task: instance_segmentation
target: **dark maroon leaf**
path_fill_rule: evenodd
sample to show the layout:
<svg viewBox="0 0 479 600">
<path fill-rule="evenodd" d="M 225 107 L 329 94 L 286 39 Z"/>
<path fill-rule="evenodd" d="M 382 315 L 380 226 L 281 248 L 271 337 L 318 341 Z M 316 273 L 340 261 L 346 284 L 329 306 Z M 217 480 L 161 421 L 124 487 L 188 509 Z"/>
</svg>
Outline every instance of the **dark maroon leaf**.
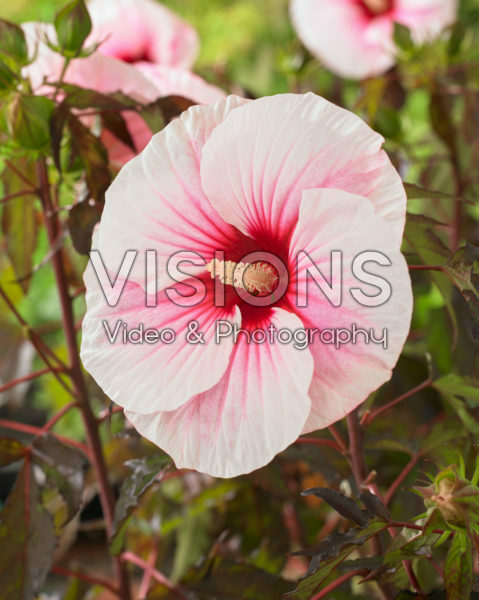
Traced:
<svg viewBox="0 0 479 600">
<path fill-rule="evenodd" d="M 127 127 L 124 117 L 118 112 L 109 112 L 105 111 L 100 114 L 103 127 L 115 136 L 119 140 L 130 148 L 135 154 L 137 151 L 134 141 Z"/>
<path fill-rule="evenodd" d="M 358 505 L 354 500 L 330 488 L 317 487 L 302 491 L 302 495 L 313 495 L 324 500 L 331 507 L 344 517 L 353 521 L 361 526 L 366 526 L 369 519 L 367 515 Z"/>
<path fill-rule="evenodd" d="M 378 516 L 383 518 L 390 521 L 391 517 L 388 510 L 384 504 L 377 496 L 373 494 L 368 491 L 365 491 L 359 495 L 359 499 L 362 501 L 368 512 L 372 516 Z"/>
<path fill-rule="evenodd" d="M 107 152 L 100 140 L 85 126 L 81 122 L 77 117 L 70 115 L 68 119 L 68 126 L 70 130 L 72 148 L 81 158 L 86 171 L 86 177 L 89 190 L 91 197 L 97 202 L 103 202 L 105 193 L 111 182 L 111 176 L 108 167 L 108 157 Z"/>
<path fill-rule="evenodd" d="M 101 217 L 101 205 L 96 204 L 91 204 L 87 201 L 83 201 L 73 206 L 68 215 L 68 226 L 74 248 L 79 254 L 88 255 L 91 249 L 91 245 L 93 232 L 95 226 L 99 221 Z"/>
<path fill-rule="evenodd" d="M 56 542 L 52 517 L 40 503 L 39 490 L 33 474 L 30 461 L 26 460 L 19 474 L 15 485 L 0 515 L 1 522 L 0 529 L 0 575 L 2 600 L 32 600 L 43 583 L 50 567 L 52 555 Z"/>
</svg>

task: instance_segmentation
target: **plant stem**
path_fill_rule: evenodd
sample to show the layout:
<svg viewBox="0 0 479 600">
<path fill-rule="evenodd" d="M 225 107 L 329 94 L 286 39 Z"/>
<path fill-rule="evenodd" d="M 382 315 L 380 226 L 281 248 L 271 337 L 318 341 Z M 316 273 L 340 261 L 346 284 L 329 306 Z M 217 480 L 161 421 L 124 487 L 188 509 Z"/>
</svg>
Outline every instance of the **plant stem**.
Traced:
<svg viewBox="0 0 479 600">
<path fill-rule="evenodd" d="M 339 587 L 344 583 L 356 576 L 364 574 L 364 570 L 357 569 L 344 574 L 336 579 L 317 594 L 309 600 L 320 600 L 324 598 L 329 594 Z"/>
<path fill-rule="evenodd" d="M 430 386 L 432 382 L 430 377 L 427 380 L 386 404 L 371 412 L 365 420 L 364 425 L 368 426 L 379 416 L 393 407 L 417 393 Z"/>
<path fill-rule="evenodd" d="M 335 450 L 340 453 L 342 453 L 342 449 L 335 441 L 321 438 L 315 438 L 301 437 L 296 440 L 296 443 L 302 444 L 306 444 L 318 446 L 324 446 L 329 447 Z"/>
<path fill-rule="evenodd" d="M 387 507 L 401 485 L 422 457 L 422 453 L 419 452 L 414 455 L 406 466 L 393 483 L 386 494 L 384 499 L 384 503 Z"/>
<path fill-rule="evenodd" d="M 14 421 L 0 419 L 0 428 L 3 428 L 31 435 L 38 436 L 44 434 L 45 430 L 42 428 Z M 90 459 L 90 452 L 88 447 L 80 442 L 65 437 L 57 434 L 53 434 L 58 440 L 68 445 L 75 447 L 83 453 Z"/>
<path fill-rule="evenodd" d="M 51 259 L 60 300 L 63 326 L 70 364 L 70 375 L 81 409 L 88 445 L 91 451 L 92 464 L 95 471 L 99 487 L 99 492 L 108 538 L 111 534 L 114 516 L 114 496 L 109 481 L 96 419 L 92 411 L 84 378 L 78 349 L 72 305 L 62 259 L 62 249 L 53 254 Z M 37 174 L 47 233 L 51 249 L 56 241 L 59 230 L 58 216 L 53 210 L 48 174 L 45 160 L 39 160 L 37 164 Z M 126 568 L 119 558 L 113 558 L 121 599 L 127 600 L 131 598 Z"/>
<path fill-rule="evenodd" d="M 364 455 L 363 442 L 364 433 L 359 422 L 358 411 L 356 410 L 347 415 L 347 419 L 350 443 L 349 444 L 349 456 L 354 478 L 359 492 L 361 492 L 362 484 L 366 480 L 368 473 Z"/>
<path fill-rule="evenodd" d="M 127 561 L 132 563 L 144 570 L 145 572 L 150 574 L 152 578 L 156 579 L 160 583 L 168 589 L 184 600 L 188 600 L 179 587 L 174 585 L 167 577 L 145 561 L 132 552 L 127 551 L 122 553 L 122 558 Z"/>
<path fill-rule="evenodd" d="M 87 575 L 87 574 L 67 569 L 60 566 L 55 565 L 51 567 L 51 572 L 58 575 L 62 575 L 67 577 L 71 577 L 90 583 L 94 585 L 99 585 L 109 590 L 113 593 L 118 596 L 118 591 L 109 581 L 93 576 Z"/>
</svg>

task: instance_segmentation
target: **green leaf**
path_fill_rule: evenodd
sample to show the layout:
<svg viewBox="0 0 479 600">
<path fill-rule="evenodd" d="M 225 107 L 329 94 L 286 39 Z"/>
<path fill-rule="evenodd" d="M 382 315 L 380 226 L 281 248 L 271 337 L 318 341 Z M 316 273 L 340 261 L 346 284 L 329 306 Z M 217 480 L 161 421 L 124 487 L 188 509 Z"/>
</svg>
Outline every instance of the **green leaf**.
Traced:
<svg viewBox="0 0 479 600">
<path fill-rule="evenodd" d="M 33 255 L 37 245 L 38 233 L 38 223 L 35 199 L 32 195 L 24 195 L 11 200 L 4 205 L 1 224 L 6 243 L 6 252 L 9 258 L 16 276 L 24 293 L 28 291 L 30 280 L 29 276 L 33 268 Z M 6 168 L 2 174 L 3 191 L 7 195 L 18 193 L 24 190 L 25 185 L 13 172 Z M 15 166 L 28 177 L 35 179 L 32 163 L 25 160 L 17 160 Z"/>
<path fill-rule="evenodd" d="M 373 128 L 386 138 L 391 139 L 395 139 L 399 138 L 402 132 L 402 125 L 400 116 L 398 112 L 392 108 L 387 106 L 380 106 L 375 116 L 373 124 Z"/>
<path fill-rule="evenodd" d="M 16 75 L 4 61 L 0 59 L 0 91 L 10 90 L 14 89 L 17 83 L 18 79 L 17 75 Z"/>
<path fill-rule="evenodd" d="M 92 28 L 92 23 L 84 0 L 73 0 L 57 13 L 54 22 L 58 43 L 61 49 L 66 56 L 71 57 L 77 56 L 80 52 L 86 39 L 90 33 Z"/>
<path fill-rule="evenodd" d="M 138 505 L 142 497 L 149 488 L 156 482 L 160 481 L 163 474 L 171 463 L 171 458 L 158 454 L 139 459 L 131 459 L 124 464 L 132 470 L 132 474 L 123 482 L 115 508 L 114 521 L 113 525 L 110 552 L 115 555 L 121 551 L 124 536 L 127 523 L 131 515 Z"/>
<path fill-rule="evenodd" d="M 438 379 L 433 383 L 433 387 L 441 393 L 445 395 L 455 395 L 464 399 L 471 408 L 475 408 L 479 406 L 479 381 L 474 378 L 451 373 Z"/>
<path fill-rule="evenodd" d="M 50 567 L 52 554 L 56 544 L 52 518 L 40 502 L 39 490 L 34 477 L 30 462 L 26 460 L 19 474 L 14 487 L 0 515 L 0 579 L 2 587 L 2 600 L 30 600 L 35 597 L 45 579 Z"/>
<path fill-rule="evenodd" d="M 33 448 L 33 456 L 36 464 L 40 466 L 44 472 L 49 486 L 55 488 L 61 495 L 65 502 L 67 509 L 66 522 L 70 521 L 76 514 L 80 508 L 82 499 L 86 461 L 84 455 L 77 450 L 64 444 L 51 434 L 45 434 L 34 441 Z"/>
<path fill-rule="evenodd" d="M 0 439 L 0 467 L 3 467 L 23 458 L 27 454 L 27 449 L 25 445 L 18 440 L 13 438 L 4 437 Z"/>
<path fill-rule="evenodd" d="M 458 22 L 452 26 L 451 33 L 448 45 L 448 52 L 450 56 L 456 56 L 460 50 L 466 34 L 466 28 L 462 23 Z"/>
<path fill-rule="evenodd" d="M 53 101 L 48 98 L 43 96 L 27 95 L 17 95 L 15 99 L 11 102 L 8 108 L 7 123 L 10 134 L 16 143 L 21 147 L 28 150 L 38 150 L 42 149 L 50 143 L 50 119 L 55 108 Z"/>
<path fill-rule="evenodd" d="M 457 530 L 451 543 L 445 560 L 444 573 L 445 582 L 448 596 L 448 600 L 462 600 L 469 597 L 473 586 L 473 549 L 471 541 L 467 534 Z"/>
<path fill-rule="evenodd" d="M 331 507 L 344 517 L 353 521 L 360 526 L 364 526 L 367 525 L 369 519 L 366 513 L 358 505 L 354 500 L 330 488 L 317 487 L 305 490 L 300 494 L 304 496 L 313 495 L 324 500 Z"/>
<path fill-rule="evenodd" d="M 15 62 L 22 66 L 28 62 L 28 52 L 24 33 L 20 26 L 3 19 L 0 19 L 0 52 L 11 58 L 13 58 Z"/>
<path fill-rule="evenodd" d="M 414 47 L 414 43 L 412 38 L 411 33 L 408 27 L 400 23 L 394 22 L 394 39 L 396 46 L 400 49 L 404 51 L 411 51 Z"/>
</svg>

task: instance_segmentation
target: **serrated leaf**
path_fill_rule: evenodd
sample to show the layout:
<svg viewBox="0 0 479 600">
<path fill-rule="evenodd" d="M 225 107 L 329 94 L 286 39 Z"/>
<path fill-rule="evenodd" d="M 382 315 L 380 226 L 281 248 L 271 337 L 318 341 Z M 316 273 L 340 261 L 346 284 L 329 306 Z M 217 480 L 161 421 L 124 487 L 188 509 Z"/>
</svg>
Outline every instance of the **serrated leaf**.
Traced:
<svg viewBox="0 0 479 600">
<path fill-rule="evenodd" d="M 448 596 L 448 600 L 462 600 L 469 597 L 473 586 L 473 547 L 470 539 L 467 534 L 457 530 L 452 541 L 447 554 L 444 567 L 444 577 Z"/>
<path fill-rule="evenodd" d="M 369 518 L 353 499 L 346 496 L 330 488 L 316 487 L 302 491 L 302 496 L 313 495 L 324 500 L 331 507 L 344 517 L 353 521 L 360 526 L 364 526 L 367 525 Z"/>
<path fill-rule="evenodd" d="M 471 377 L 462 376 L 451 373 L 438 379 L 433 383 L 433 387 L 441 393 L 448 395 L 455 395 L 460 397 L 467 401 L 468 405 L 472 408 L 479 406 L 479 381 Z"/>
<path fill-rule="evenodd" d="M 27 452 L 27 449 L 25 445 L 17 439 L 5 437 L 1 437 L 0 440 L 0 467 L 6 466 L 24 457 Z"/>
<path fill-rule="evenodd" d="M 66 522 L 70 521 L 80 509 L 83 490 L 86 461 L 84 455 L 77 450 L 60 442 L 56 437 L 50 434 L 45 434 L 35 440 L 33 447 L 33 456 L 35 461 L 44 471 L 48 485 L 58 490 L 65 502 L 67 510 Z"/>
<path fill-rule="evenodd" d="M 294 600 L 308 600 L 318 589 L 324 581 L 356 548 L 381 531 L 387 528 L 387 524 L 381 519 L 373 519 L 365 529 L 353 528 L 345 534 L 334 533 L 316 546 L 308 550 L 293 553 L 297 555 L 308 555 L 313 557 L 308 573 L 299 583 L 296 589 L 284 597 Z"/>
<path fill-rule="evenodd" d="M 36 595 L 45 579 L 50 567 L 52 554 L 56 543 L 52 518 L 40 502 L 39 491 L 31 468 L 30 461 L 26 460 L 19 474 L 13 490 L 10 495 L 0 515 L 0 580 L 2 584 L 2 600 L 32 600 Z"/>
<path fill-rule="evenodd" d="M 115 508 L 114 521 L 112 531 L 112 536 L 110 550 L 111 554 L 116 554 L 121 551 L 126 524 L 146 491 L 150 488 L 152 484 L 161 480 L 161 476 L 166 470 L 171 463 L 171 459 L 162 455 L 153 455 L 144 458 L 131 460 L 124 463 L 132 470 L 132 474 L 124 480 L 120 492 Z"/>
</svg>

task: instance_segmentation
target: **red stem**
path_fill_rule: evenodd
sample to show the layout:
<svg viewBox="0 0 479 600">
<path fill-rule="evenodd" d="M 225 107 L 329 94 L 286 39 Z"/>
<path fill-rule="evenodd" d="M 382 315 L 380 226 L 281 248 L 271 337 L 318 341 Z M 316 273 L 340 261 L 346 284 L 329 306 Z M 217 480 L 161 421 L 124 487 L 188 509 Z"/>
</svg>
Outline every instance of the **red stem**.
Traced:
<svg viewBox="0 0 479 600">
<path fill-rule="evenodd" d="M 57 565 L 51 566 L 51 572 L 58 575 L 62 575 L 68 577 L 72 577 L 92 584 L 93 585 L 99 585 L 109 590 L 117 596 L 118 596 L 118 591 L 109 581 L 93 576 L 88 575 L 84 573 L 79 572 L 70 570 Z"/>
<path fill-rule="evenodd" d="M 127 551 L 122 553 L 121 557 L 125 560 L 134 564 L 150 574 L 150 576 L 166 587 L 166 588 L 175 593 L 184 600 L 187 600 L 186 596 L 184 595 L 179 587 L 174 585 L 166 576 L 132 552 Z"/>
<path fill-rule="evenodd" d="M 364 424 L 368 426 L 379 416 L 393 407 L 417 393 L 430 386 L 432 382 L 430 377 L 428 379 L 419 385 L 381 407 L 370 413 Z"/>
<path fill-rule="evenodd" d="M 67 404 L 58 411 L 43 427 L 43 431 L 48 431 L 67 413 L 73 408 L 78 407 L 78 403 L 75 401 Z"/>
<path fill-rule="evenodd" d="M 328 427 L 329 434 L 330 433 L 343 452 L 346 452 L 348 448 L 346 441 L 333 424 Z"/>
<path fill-rule="evenodd" d="M 47 367 L 41 370 L 37 371 L 16 379 L 10 381 L 0 387 L 0 393 L 7 391 L 23 383 L 30 381 L 50 372 L 51 374 L 51 369 Z"/>
<path fill-rule="evenodd" d="M 4 301 L 17 320 L 25 331 L 27 335 L 40 357 L 45 363 L 51 372 L 66 391 L 75 398 L 75 394 L 63 380 L 60 376 L 58 368 L 53 366 L 47 356 L 49 353 L 63 368 L 63 363 L 52 352 L 46 345 L 37 333 L 32 329 L 28 325 L 16 308 L 2 287 L 0 285 L 0 296 Z"/>
<path fill-rule="evenodd" d="M 333 591 L 349 580 L 356 576 L 365 574 L 363 569 L 357 569 L 344 574 L 341 576 L 327 586 L 321 591 L 309 600 L 320 600 L 324 598 Z"/>
<path fill-rule="evenodd" d="M 3 428 L 31 435 L 38 436 L 44 434 L 45 432 L 44 428 L 37 427 L 18 422 L 0 419 L 0 428 Z M 90 453 L 89 449 L 86 445 L 66 437 L 57 434 L 53 434 L 58 440 L 66 444 L 74 447 L 78 449 L 90 459 Z"/>
<path fill-rule="evenodd" d="M 62 322 L 65 335 L 70 365 L 70 375 L 78 399 L 81 405 L 81 409 L 88 445 L 91 451 L 91 458 L 98 482 L 100 499 L 105 520 L 107 535 L 111 536 L 114 514 L 114 496 L 109 481 L 96 419 L 91 408 L 78 350 L 72 304 L 62 259 L 62 251 L 60 248 L 51 258 L 61 306 Z M 37 174 L 40 190 L 40 195 L 50 247 L 53 249 L 60 228 L 57 215 L 53 208 L 46 164 L 44 160 L 39 160 L 37 164 Z M 128 580 L 127 571 L 119 558 L 115 556 L 113 560 L 121 598 L 127 600 L 131 598 Z"/>
<path fill-rule="evenodd" d="M 14 199 L 25 196 L 30 195 L 37 196 L 37 192 L 33 190 L 22 190 L 22 191 L 10 194 L 7 195 L 0 199 L 0 204 L 4 204 Z"/>
<path fill-rule="evenodd" d="M 143 576 L 138 593 L 138 600 L 146 600 L 152 577 L 152 574 L 150 570 L 145 570 Z M 156 543 L 149 555 L 148 560 L 148 565 L 154 568 L 157 559 L 158 553 Z"/>
<path fill-rule="evenodd" d="M 338 452 L 343 453 L 341 447 L 335 441 L 319 438 L 315 438 L 301 437 L 296 440 L 296 443 L 314 445 L 319 447 L 322 446 L 326 446 L 332 448 Z"/>
<path fill-rule="evenodd" d="M 406 466 L 393 483 L 386 494 L 384 500 L 386 507 L 390 502 L 404 481 L 417 464 L 422 457 L 422 453 L 418 451 L 418 453 L 414 455 Z"/>
</svg>

